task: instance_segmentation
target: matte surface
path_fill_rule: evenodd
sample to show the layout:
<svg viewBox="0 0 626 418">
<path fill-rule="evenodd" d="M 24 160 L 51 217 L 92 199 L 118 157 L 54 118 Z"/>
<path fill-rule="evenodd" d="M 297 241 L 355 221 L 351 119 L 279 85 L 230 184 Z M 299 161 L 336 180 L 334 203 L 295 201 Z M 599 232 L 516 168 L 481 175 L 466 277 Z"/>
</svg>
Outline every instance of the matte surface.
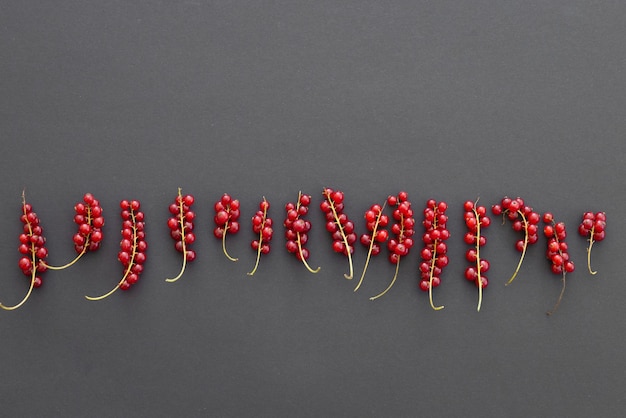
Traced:
<svg viewBox="0 0 626 418">
<path fill-rule="evenodd" d="M 64 272 L 46 272 L 43 285 L 19 311 L 0 313 L 0 402 L 3 414 L 27 416 L 482 416 L 489 417 L 570 416 L 621 416 L 626 406 L 624 340 L 626 311 L 624 189 L 626 146 L 626 6 L 625 2 L 383 1 L 125 2 L 118 1 L 4 2 L 0 8 L 0 195 L 0 265 L 0 300 L 7 305 L 21 300 L 27 284 L 17 266 L 21 190 L 42 219 L 53 264 L 72 259 L 73 205 L 90 191 L 101 201 L 106 218 L 104 247 Z M 343 277 L 348 263 L 332 251 L 318 206 L 324 185 L 345 191 L 347 213 L 364 232 L 363 211 L 402 189 L 408 191 L 419 223 L 428 197 L 449 202 L 450 260 L 434 299 L 446 308 L 434 313 L 417 285 L 418 244 L 401 266 L 398 282 L 386 296 L 372 303 L 367 298 L 387 287 L 394 268 L 383 256 L 373 260 L 361 291 Z M 513 286 L 503 286 L 517 264 L 516 234 L 494 218 L 483 254 L 492 262 L 481 312 L 476 312 L 477 289 L 463 279 L 464 257 L 462 203 L 469 198 L 490 206 L 506 195 L 521 196 L 539 212 L 551 211 L 568 225 L 570 253 L 576 265 L 557 314 L 547 317 L 561 287 L 544 257 L 545 238 L 531 249 Z M 121 199 L 140 199 L 146 215 L 149 259 L 142 280 L 128 292 L 118 292 L 100 303 L 82 298 L 108 291 L 119 279 L 122 268 L 117 259 L 120 225 L 118 204 Z M 177 284 L 164 283 L 181 265 L 166 226 L 167 209 L 179 186 L 196 196 L 198 258 Z M 310 263 L 323 269 L 314 276 L 283 249 L 283 204 L 296 199 L 299 190 L 313 195 Z M 242 201 L 242 231 L 226 243 L 239 262 L 228 262 L 212 232 L 213 203 L 226 191 Z M 246 276 L 254 263 L 249 220 L 264 194 L 277 225 L 272 253 L 262 259 L 256 276 Z M 593 262 L 599 273 L 592 278 L 585 269 L 585 240 L 575 232 L 583 210 L 607 212 L 608 238 L 594 247 Z M 360 246 L 355 253 L 355 271 L 360 275 L 366 252 Z"/>
</svg>

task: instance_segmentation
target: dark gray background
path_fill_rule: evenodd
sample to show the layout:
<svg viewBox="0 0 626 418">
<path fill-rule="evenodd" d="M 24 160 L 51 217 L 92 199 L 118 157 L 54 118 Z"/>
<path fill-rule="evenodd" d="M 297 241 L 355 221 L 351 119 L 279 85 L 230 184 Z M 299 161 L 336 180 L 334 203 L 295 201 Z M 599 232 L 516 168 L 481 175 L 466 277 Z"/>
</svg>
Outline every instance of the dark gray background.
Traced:
<svg viewBox="0 0 626 418">
<path fill-rule="evenodd" d="M 620 416 L 624 408 L 624 233 L 624 158 L 626 154 L 626 3 L 618 1 L 386 1 L 244 2 L 4 1 L 0 6 L 0 95 L 1 181 L 0 300 L 8 304 L 19 301 L 27 285 L 16 264 L 22 189 L 44 224 L 52 263 L 72 258 L 73 206 L 88 191 L 100 199 L 107 218 L 103 248 L 64 272 L 46 272 L 43 285 L 18 312 L 0 312 L 0 401 L 3 413 L 27 416 L 512 416 Z M 402 262 L 398 282 L 388 295 L 373 303 L 367 298 L 386 287 L 394 268 L 383 257 L 373 260 L 361 292 L 343 278 L 347 262 L 332 252 L 319 210 L 312 211 L 311 264 L 323 269 L 315 276 L 285 252 L 282 225 L 284 203 L 295 200 L 299 190 L 313 195 L 316 208 L 325 185 L 346 193 L 346 210 L 363 233 L 363 211 L 402 189 L 409 192 L 418 219 L 428 197 L 449 202 L 450 260 L 434 299 L 446 309 L 434 313 L 417 285 L 418 249 Z M 561 288 L 544 257 L 545 238 L 529 250 L 520 274 L 512 286 L 503 286 L 517 263 L 514 231 L 494 220 L 484 252 L 492 267 L 481 313 L 475 312 L 477 289 L 464 280 L 462 202 L 479 197 L 488 207 L 506 195 L 521 196 L 539 212 L 551 211 L 569 226 L 570 253 L 577 265 L 557 314 L 546 317 Z M 138 285 L 100 302 L 87 302 L 82 295 L 108 291 L 120 278 L 118 201 L 139 198 L 146 213 L 149 261 Z M 178 270 L 180 261 L 166 230 L 167 208 L 179 186 L 196 196 L 198 258 L 176 285 L 163 282 Z M 243 229 L 227 243 L 239 262 L 228 262 L 212 234 L 212 205 L 224 191 L 241 200 Z M 245 275 L 254 265 L 249 219 L 265 194 L 277 224 L 273 250 L 252 278 Z M 592 278 L 585 270 L 585 240 L 574 232 L 583 211 L 607 211 L 608 239 L 596 245 L 593 261 L 599 273 Z M 366 253 L 358 247 L 354 267 L 360 274 Z"/>
</svg>

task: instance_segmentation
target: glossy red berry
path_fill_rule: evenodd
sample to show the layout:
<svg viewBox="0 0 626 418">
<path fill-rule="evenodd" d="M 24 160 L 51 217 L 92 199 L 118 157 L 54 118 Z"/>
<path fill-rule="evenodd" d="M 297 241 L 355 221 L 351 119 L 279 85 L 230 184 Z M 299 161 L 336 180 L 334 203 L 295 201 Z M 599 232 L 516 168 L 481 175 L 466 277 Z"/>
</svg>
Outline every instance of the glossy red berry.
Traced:
<svg viewBox="0 0 626 418">
<path fill-rule="evenodd" d="M 466 252 L 466 260 L 472 264 L 465 269 L 465 278 L 469 281 L 473 282 L 479 291 L 477 311 L 481 310 L 483 289 L 487 287 L 489 282 L 487 278 L 484 274 L 489 270 L 489 264 L 485 259 L 481 258 L 480 250 L 486 243 L 486 238 L 483 234 L 483 229 L 488 227 L 491 224 L 490 219 L 486 214 L 486 207 L 477 205 L 477 202 L 470 201 L 466 201 L 463 207 L 465 212 L 464 217 L 465 223 L 468 230 L 464 238 L 465 242 L 473 247 Z M 508 209 L 510 199 L 506 198 L 502 202 Z M 502 213 L 499 206 L 496 206 L 495 213 Z"/>
<path fill-rule="evenodd" d="M 175 277 L 164 279 L 168 282 L 175 282 L 182 276 L 185 270 L 187 263 L 194 261 L 196 257 L 196 253 L 190 248 L 192 243 L 195 242 L 195 233 L 193 232 L 195 215 L 191 208 L 195 200 L 193 196 L 188 194 L 183 196 L 181 188 L 179 186 L 177 195 L 173 203 L 169 205 L 169 211 L 172 216 L 167 220 L 167 226 L 170 231 L 170 235 L 175 242 L 174 247 L 176 251 L 181 252 L 183 257 L 181 269 Z"/>
<path fill-rule="evenodd" d="M 120 202 L 122 224 L 120 250 L 118 253 L 118 260 L 122 264 L 124 273 L 121 279 L 112 290 L 100 296 L 95 297 L 85 296 L 89 301 L 101 300 L 109 296 L 119 289 L 123 290 L 127 290 L 138 281 L 140 275 L 143 271 L 143 266 L 147 260 L 146 251 L 148 246 L 145 240 L 145 235 L 143 219 L 145 214 L 140 210 L 141 205 L 138 200 L 124 200 Z"/>
</svg>

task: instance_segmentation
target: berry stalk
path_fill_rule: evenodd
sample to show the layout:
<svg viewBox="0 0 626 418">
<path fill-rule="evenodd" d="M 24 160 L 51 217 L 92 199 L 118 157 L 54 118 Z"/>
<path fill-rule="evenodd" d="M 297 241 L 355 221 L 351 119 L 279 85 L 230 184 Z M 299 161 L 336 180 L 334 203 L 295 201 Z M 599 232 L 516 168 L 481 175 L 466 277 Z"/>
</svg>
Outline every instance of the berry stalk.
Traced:
<svg viewBox="0 0 626 418">
<path fill-rule="evenodd" d="M 325 199 L 320 206 L 322 210 L 326 215 L 328 222 L 326 228 L 329 232 L 333 234 L 333 249 L 337 252 L 342 253 L 347 256 L 349 264 L 349 274 L 344 273 L 344 277 L 349 280 L 353 279 L 354 272 L 353 268 L 352 255 L 354 249 L 352 245 L 356 240 L 356 235 L 354 232 L 354 225 L 343 212 L 343 202 L 344 196 L 343 192 L 333 190 L 329 188 L 323 188 L 323 194 Z M 335 235 L 339 233 L 338 237 Z"/>
<path fill-rule="evenodd" d="M 402 191 L 396 196 L 388 196 L 387 203 L 392 207 L 396 207 L 393 212 L 393 217 L 396 221 L 392 227 L 392 231 L 396 236 L 389 240 L 387 246 L 390 252 L 389 261 L 396 265 L 394 276 L 387 288 L 380 293 L 370 298 L 371 301 L 378 299 L 387 293 L 394 285 L 398 275 L 400 262 L 403 256 L 407 255 L 413 245 L 412 235 L 415 233 L 413 229 L 415 222 L 413 215 L 413 211 L 406 192 Z"/>
<path fill-rule="evenodd" d="M 259 236 L 258 240 L 252 241 L 252 248 L 257 250 L 257 252 L 255 264 L 252 270 L 246 274 L 251 276 L 254 275 L 259 265 L 261 254 L 266 254 L 270 252 L 270 242 L 273 234 L 273 230 L 271 227 L 273 223 L 271 218 L 268 217 L 268 210 L 270 205 L 264 196 L 262 201 L 259 205 L 259 209 L 252 219 L 253 232 L 257 232 Z"/>
<path fill-rule="evenodd" d="M 366 261 L 361 276 L 357 285 L 354 290 L 354 293 L 359 289 L 363 282 L 371 257 L 379 254 L 380 250 L 380 243 L 384 242 L 388 239 L 388 234 L 386 230 L 379 231 L 378 228 L 386 226 L 388 222 L 388 217 L 382 213 L 388 201 L 385 201 L 382 206 L 375 204 L 366 212 L 364 217 L 367 221 L 367 226 L 370 230 L 372 234 L 363 234 L 360 239 L 362 243 L 368 247 L 368 251 Z M 373 217 L 375 220 L 371 221 Z"/>
</svg>

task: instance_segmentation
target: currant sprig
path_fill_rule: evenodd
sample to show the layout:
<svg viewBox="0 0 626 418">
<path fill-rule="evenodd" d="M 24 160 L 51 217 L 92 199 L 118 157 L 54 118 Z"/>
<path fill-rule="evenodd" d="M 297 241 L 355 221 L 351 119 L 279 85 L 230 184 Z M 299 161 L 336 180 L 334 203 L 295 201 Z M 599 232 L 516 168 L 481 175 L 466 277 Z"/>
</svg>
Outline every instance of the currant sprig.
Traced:
<svg viewBox="0 0 626 418">
<path fill-rule="evenodd" d="M 322 192 L 324 200 L 319 206 L 324 213 L 327 221 L 326 226 L 327 231 L 332 234 L 333 242 L 333 250 L 338 253 L 344 254 L 348 258 L 349 268 L 349 273 L 344 275 L 345 278 L 351 280 L 354 274 L 353 268 L 352 255 L 354 252 L 354 244 L 357 239 L 356 233 L 354 231 L 354 224 L 347 216 L 344 212 L 344 194 L 340 191 L 335 191 L 329 188 L 324 188 Z"/>
<path fill-rule="evenodd" d="M 22 194 L 22 214 L 20 219 L 23 224 L 23 233 L 19 236 L 20 245 L 17 250 L 23 255 L 18 262 L 18 266 L 22 270 L 23 274 L 30 277 L 29 289 L 23 299 L 15 305 L 9 306 L 0 303 L 0 308 L 7 310 L 15 310 L 22 306 L 28 299 L 32 292 L 33 288 L 39 288 L 42 284 L 41 273 L 45 272 L 47 267 L 44 261 L 48 254 L 45 244 L 46 240 L 43 234 L 43 228 L 41 227 L 39 218 L 33 210 L 31 205 L 26 202 L 25 195 L 25 191 Z"/>
<path fill-rule="evenodd" d="M 581 223 L 578 229 L 580 235 L 587 238 L 589 244 L 587 248 L 587 266 L 590 274 L 594 275 L 598 272 L 591 268 L 591 251 L 594 243 L 604 240 L 605 236 L 606 220 L 606 214 L 603 212 L 598 212 L 594 214 L 593 212 L 584 212 Z"/>
<path fill-rule="evenodd" d="M 168 282 L 175 282 L 182 276 L 185 270 L 187 263 L 195 261 L 196 255 L 195 251 L 190 249 L 190 245 L 195 241 L 194 225 L 195 213 L 190 209 L 195 200 L 193 196 L 189 194 L 182 196 L 182 190 L 179 186 L 177 196 L 174 201 L 169 207 L 169 211 L 172 216 L 168 220 L 167 224 L 170 230 L 170 235 L 175 241 L 175 246 L 176 251 L 181 252 L 183 257 L 181 268 L 176 277 L 164 279 Z"/>
<path fill-rule="evenodd" d="M 365 213 L 364 217 L 366 221 L 366 226 L 370 233 L 361 234 L 360 241 L 364 246 L 368 247 L 368 251 L 366 260 L 361 277 L 353 292 L 356 292 L 361 286 L 365 276 L 371 257 L 379 254 L 381 250 L 381 245 L 389 239 L 389 232 L 385 229 L 381 229 L 388 225 L 389 217 L 382 213 L 387 203 L 386 200 L 382 206 L 378 204 L 372 205 Z"/>
<path fill-rule="evenodd" d="M 60 266 L 53 266 L 46 264 L 47 268 L 51 270 L 61 270 L 69 267 L 76 263 L 83 255 L 90 251 L 93 252 L 98 250 L 103 237 L 102 228 L 104 225 L 103 211 L 98 200 L 90 193 L 86 193 L 83 197 L 83 202 L 78 202 L 74 207 L 75 212 L 74 221 L 78 226 L 78 231 L 73 237 L 74 246 L 77 256 L 69 262 Z"/>
<path fill-rule="evenodd" d="M 483 297 L 483 289 L 487 287 L 489 282 L 487 277 L 483 274 L 489 270 L 490 266 L 489 262 L 481 257 L 480 250 L 487 242 L 486 238 L 483 234 L 481 228 L 486 228 L 491 224 L 490 219 L 486 214 L 486 208 L 483 206 L 478 206 L 477 202 L 467 201 L 464 204 L 465 213 L 464 218 L 468 231 L 463 238 L 466 243 L 475 247 L 466 252 L 466 260 L 473 264 L 466 268 L 465 273 L 465 278 L 469 281 L 473 282 L 478 288 L 479 293 L 478 298 L 477 311 L 480 311 Z"/>
<path fill-rule="evenodd" d="M 422 237 L 424 245 L 420 255 L 423 261 L 419 267 L 421 277 L 419 286 L 422 291 L 428 291 L 430 304 L 433 310 L 442 310 L 444 306 L 435 306 L 433 300 L 433 288 L 439 286 L 441 282 L 441 273 L 444 267 L 448 265 L 449 261 L 447 254 L 447 245 L 445 242 L 450 235 L 446 225 L 448 218 L 445 213 L 448 207 L 446 202 L 437 202 L 433 199 L 427 201 L 426 207 L 424 210 L 424 219 L 423 224 L 425 231 Z"/>
<path fill-rule="evenodd" d="M 240 226 L 238 221 L 240 214 L 240 203 L 238 199 L 234 199 L 228 194 L 226 193 L 215 203 L 214 208 L 216 213 L 214 219 L 216 226 L 214 230 L 214 236 L 217 238 L 222 240 L 222 246 L 223 252 L 228 259 L 234 262 L 239 259 L 230 256 L 226 249 L 226 245 L 225 242 L 227 233 L 236 234 L 239 230 Z"/>
<path fill-rule="evenodd" d="M 298 260 L 302 261 L 306 268 L 312 273 L 320 272 L 321 266 L 313 270 L 307 262 L 310 255 L 309 251 L 305 246 L 308 240 L 308 232 L 311 228 L 311 222 L 302 218 L 307 214 L 311 199 L 310 195 L 303 194 L 299 191 L 297 203 L 288 202 L 285 207 L 286 213 L 286 218 L 284 222 L 287 252 L 295 254 Z"/>
<path fill-rule="evenodd" d="M 413 238 L 415 221 L 413 217 L 413 213 L 407 192 L 402 191 L 396 196 L 389 196 L 387 199 L 387 204 L 394 209 L 392 215 L 395 221 L 391 227 L 391 231 L 395 236 L 387 241 L 387 246 L 390 252 L 389 257 L 389 261 L 396 266 L 394 275 L 388 287 L 380 293 L 370 298 L 373 301 L 385 295 L 394 285 L 398 275 L 401 258 L 408 254 L 413 245 Z"/>
<path fill-rule="evenodd" d="M 551 272 L 557 275 L 561 275 L 562 288 L 556 303 L 552 309 L 546 313 L 550 316 L 557 310 L 563 297 L 566 286 L 566 274 L 575 271 L 575 265 L 570 259 L 568 251 L 568 246 L 565 240 L 567 235 L 565 222 L 555 222 L 553 215 L 548 212 L 543 215 L 543 220 L 546 225 L 544 227 L 544 234 L 548 240 L 546 253 L 546 257 L 551 263 Z"/>
<path fill-rule="evenodd" d="M 509 279 L 505 285 L 511 284 L 518 274 L 526 253 L 528 245 L 534 245 L 538 240 L 538 225 L 541 219 L 539 213 L 533 211 L 532 207 L 525 205 L 523 199 L 519 197 L 512 199 L 506 196 L 502 199 L 500 204 L 492 206 L 492 213 L 497 216 L 502 215 L 504 224 L 507 218 L 511 221 L 513 230 L 519 232 L 523 231 L 524 235 L 523 239 L 517 241 L 515 245 L 516 250 L 521 253 L 517 266 L 513 274 Z"/>
<path fill-rule="evenodd" d="M 147 244 L 145 240 L 144 223 L 144 214 L 140 209 L 140 202 L 137 200 L 122 200 L 120 203 L 121 210 L 122 226 L 120 246 L 120 251 L 118 254 L 118 259 L 122 264 L 124 268 L 124 272 L 123 276 L 116 286 L 110 291 L 100 296 L 95 297 L 85 296 L 86 299 L 93 301 L 101 300 L 111 295 L 118 289 L 127 290 L 138 281 L 140 275 L 143 271 L 143 266 L 146 260 L 146 256 Z"/>
<path fill-rule="evenodd" d="M 270 244 L 273 234 L 273 228 L 272 230 L 273 220 L 268 215 L 268 211 L 270 207 L 270 204 L 264 196 L 259 205 L 259 209 L 252 218 L 252 226 L 253 232 L 258 234 L 259 237 L 251 242 L 251 246 L 253 250 L 257 251 L 256 261 L 252 270 L 246 274 L 250 275 L 254 275 L 259 265 L 261 254 L 268 254 L 270 251 Z"/>
</svg>

